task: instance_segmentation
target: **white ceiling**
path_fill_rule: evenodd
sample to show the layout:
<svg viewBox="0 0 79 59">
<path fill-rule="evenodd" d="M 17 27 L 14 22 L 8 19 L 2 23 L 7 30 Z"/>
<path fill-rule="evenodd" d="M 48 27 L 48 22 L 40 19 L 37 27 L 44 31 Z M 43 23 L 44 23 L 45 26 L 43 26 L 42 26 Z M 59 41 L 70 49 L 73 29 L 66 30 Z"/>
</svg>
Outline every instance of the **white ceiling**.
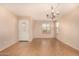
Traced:
<svg viewBox="0 0 79 59">
<path fill-rule="evenodd" d="M 43 4 L 39 4 L 41 3 L 35 4 L 25 3 L 27 4 L 0 4 L 1 5 L 3 6 L 15 14 L 15 15 L 20 16 L 30 16 L 35 20 L 46 20 L 47 19 L 46 16 L 47 13 L 50 13 L 51 9 L 50 9 L 52 5 L 54 8 L 54 9 L 60 11 L 60 15 L 64 15 L 62 14 L 66 13 L 74 8 L 77 4 L 45 4 L 47 3 Z"/>
</svg>

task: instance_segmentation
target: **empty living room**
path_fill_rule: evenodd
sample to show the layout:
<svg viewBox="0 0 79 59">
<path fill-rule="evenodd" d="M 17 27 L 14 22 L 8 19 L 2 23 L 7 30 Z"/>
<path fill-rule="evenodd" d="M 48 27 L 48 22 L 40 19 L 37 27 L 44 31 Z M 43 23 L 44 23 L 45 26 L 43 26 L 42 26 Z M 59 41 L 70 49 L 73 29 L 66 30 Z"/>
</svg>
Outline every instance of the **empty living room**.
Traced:
<svg viewBox="0 0 79 59">
<path fill-rule="evenodd" d="M 0 56 L 79 56 L 79 4 L 75 3 L 1 3 L 0 6 Z"/>
</svg>

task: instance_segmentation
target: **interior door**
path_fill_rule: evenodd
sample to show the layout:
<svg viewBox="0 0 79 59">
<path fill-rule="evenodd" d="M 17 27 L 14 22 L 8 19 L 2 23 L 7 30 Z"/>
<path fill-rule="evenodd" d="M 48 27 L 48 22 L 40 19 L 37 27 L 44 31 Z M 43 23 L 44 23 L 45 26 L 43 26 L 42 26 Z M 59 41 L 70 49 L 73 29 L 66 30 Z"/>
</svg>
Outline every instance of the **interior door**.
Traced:
<svg viewBox="0 0 79 59">
<path fill-rule="evenodd" d="M 20 20 L 19 21 L 19 41 L 28 41 L 29 39 L 29 24 L 28 20 L 24 19 Z"/>
</svg>

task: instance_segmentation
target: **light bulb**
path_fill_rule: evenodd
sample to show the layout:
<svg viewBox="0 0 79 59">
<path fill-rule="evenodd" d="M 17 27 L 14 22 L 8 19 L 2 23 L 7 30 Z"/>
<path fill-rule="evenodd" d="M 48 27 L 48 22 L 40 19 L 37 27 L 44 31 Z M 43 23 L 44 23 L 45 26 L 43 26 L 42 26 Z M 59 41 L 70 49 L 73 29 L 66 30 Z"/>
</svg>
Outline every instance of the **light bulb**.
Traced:
<svg viewBox="0 0 79 59">
<path fill-rule="evenodd" d="M 56 13 L 52 14 L 55 16 L 56 16 Z"/>
<path fill-rule="evenodd" d="M 56 13 L 59 14 L 61 12 L 57 11 Z"/>
<path fill-rule="evenodd" d="M 54 13 L 54 10 L 52 10 L 52 13 Z"/>
</svg>

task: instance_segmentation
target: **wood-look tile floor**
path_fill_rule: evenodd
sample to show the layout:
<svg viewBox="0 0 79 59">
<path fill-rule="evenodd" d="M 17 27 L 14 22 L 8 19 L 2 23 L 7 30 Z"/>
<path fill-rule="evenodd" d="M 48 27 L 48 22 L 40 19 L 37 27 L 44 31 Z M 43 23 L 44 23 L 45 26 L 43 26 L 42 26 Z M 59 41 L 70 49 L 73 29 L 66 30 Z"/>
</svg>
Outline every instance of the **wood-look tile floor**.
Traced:
<svg viewBox="0 0 79 59">
<path fill-rule="evenodd" d="M 79 54 L 79 52 L 68 46 L 61 42 L 56 39 L 35 39 L 31 42 L 19 42 L 8 48 L 0 52 L 0 55 L 6 56 L 4 55 L 9 56 L 78 56 Z"/>
</svg>

